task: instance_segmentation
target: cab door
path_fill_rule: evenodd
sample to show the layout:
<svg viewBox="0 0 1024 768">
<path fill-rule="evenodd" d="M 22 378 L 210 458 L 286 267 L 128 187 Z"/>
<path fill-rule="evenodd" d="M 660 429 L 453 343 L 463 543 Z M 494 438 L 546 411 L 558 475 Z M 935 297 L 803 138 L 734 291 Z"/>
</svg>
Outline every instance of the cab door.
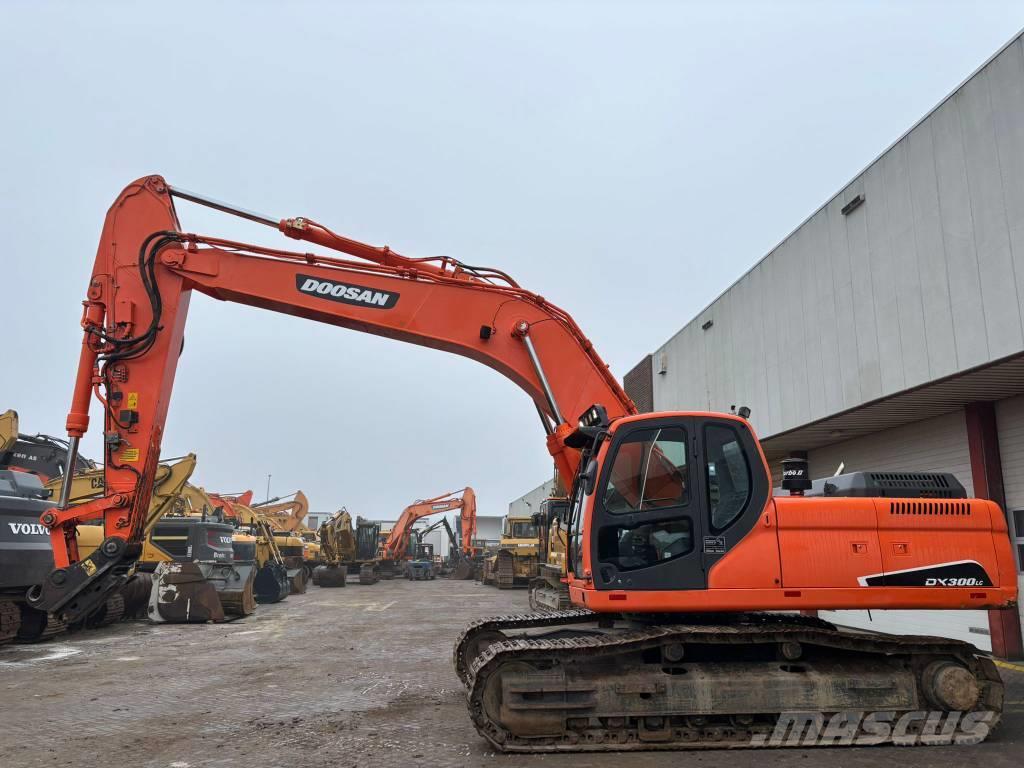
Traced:
<svg viewBox="0 0 1024 768">
<path fill-rule="evenodd" d="M 703 539 L 702 504 L 696 463 L 697 447 L 694 418 L 685 417 L 646 420 L 624 425 L 615 432 L 594 491 L 590 546 L 594 585 L 597 590 L 658 590 L 705 589 L 706 579 L 700 543 Z"/>
<path fill-rule="evenodd" d="M 694 463 L 700 466 L 701 500 L 704 510 L 702 519 L 703 537 L 699 543 L 705 572 L 709 574 L 713 566 L 749 536 L 758 524 L 771 495 L 771 481 L 766 472 L 757 441 L 746 423 L 735 418 L 695 417 L 695 424 L 700 460 Z M 747 563 L 751 576 L 766 568 L 778 573 L 778 547 L 773 533 L 770 549 L 775 566 L 767 562 Z"/>
</svg>

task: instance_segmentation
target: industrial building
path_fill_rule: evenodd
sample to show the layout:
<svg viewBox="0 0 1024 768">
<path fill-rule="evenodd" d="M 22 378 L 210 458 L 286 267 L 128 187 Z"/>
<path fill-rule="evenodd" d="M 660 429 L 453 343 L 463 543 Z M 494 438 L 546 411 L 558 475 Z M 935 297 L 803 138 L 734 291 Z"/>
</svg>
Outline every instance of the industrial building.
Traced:
<svg viewBox="0 0 1024 768">
<path fill-rule="evenodd" d="M 540 504 L 555 493 L 555 481 L 552 479 L 545 482 L 509 503 L 508 510 L 509 517 L 526 517 L 540 511 Z"/>
<path fill-rule="evenodd" d="M 783 456 L 806 451 L 813 477 L 871 469 L 952 472 L 972 495 L 995 500 L 1006 509 L 1018 567 L 1024 562 L 1024 64 L 1024 48 L 1019 34 L 670 339 L 642 359 L 625 377 L 625 387 L 642 410 L 724 410 L 747 405 L 775 476 Z M 888 632 L 932 634 L 964 639 L 1004 657 L 1022 655 L 1020 615 L 1012 611 L 822 611 L 822 616 L 841 624 Z"/>
</svg>

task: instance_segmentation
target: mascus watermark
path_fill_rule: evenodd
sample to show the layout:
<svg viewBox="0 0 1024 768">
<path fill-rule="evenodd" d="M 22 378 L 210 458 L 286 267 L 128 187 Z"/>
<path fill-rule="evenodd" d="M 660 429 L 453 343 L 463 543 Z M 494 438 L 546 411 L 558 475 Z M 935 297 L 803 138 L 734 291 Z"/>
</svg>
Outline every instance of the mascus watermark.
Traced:
<svg viewBox="0 0 1024 768">
<path fill-rule="evenodd" d="M 866 746 L 887 743 L 898 745 L 937 745 L 974 744 L 984 741 L 997 718 L 997 713 L 991 711 L 949 712 L 921 710 L 902 713 L 849 711 L 826 714 L 819 712 L 794 712 L 781 714 L 772 733 L 759 733 L 752 736 L 750 745 L 755 747 L 836 746 Z"/>
</svg>

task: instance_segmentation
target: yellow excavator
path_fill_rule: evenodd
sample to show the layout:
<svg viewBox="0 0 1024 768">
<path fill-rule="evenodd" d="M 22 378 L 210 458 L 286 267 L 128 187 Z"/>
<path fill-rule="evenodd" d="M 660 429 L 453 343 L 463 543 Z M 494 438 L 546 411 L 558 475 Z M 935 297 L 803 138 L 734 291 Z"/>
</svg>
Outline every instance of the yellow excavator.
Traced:
<svg viewBox="0 0 1024 768">
<path fill-rule="evenodd" d="M 196 455 L 189 455 L 161 462 L 155 476 L 154 489 L 144 527 L 146 533 L 136 575 L 121 592 L 125 612 L 134 616 L 144 605 L 149 619 L 157 623 L 222 621 L 226 618 L 245 616 L 254 612 L 254 566 L 234 561 L 232 545 L 232 527 L 216 516 L 192 512 L 183 496 L 196 465 Z M 70 501 L 78 503 L 97 497 L 103 490 L 102 467 L 78 472 L 71 478 Z M 103 540 L 102 525 L 79 525 L 77 535 L 80 552 L 87 557 Z M 56 498 L 61 492 L 64 478 L 55 478 L 45 485 Z M 116 604 L 108 609 L 116 611 Z"/>
<path fill-rule="evenodd" d="M 285 599 L 288 595 L 305 592 L 306 588 L 305 571 L 300 560 L 290 568 L 277 543 L 273 529 L 267 520 L 251 506 L 252 491 L 233 495 L 210 494 L 200 487 L 195 493 L 203 504 L 219 510 L 236 528 L 233 538 L 233 546 L 236 560 L 255 562 L 256 570 L 254 585 L 257 603 L 273 603 Z"/>
<path fill-rule="evenodd" d="M 279 549 L 287 565 L 290 558 L 301 558 L 305 571 L 305 578 L 307 582 L 311 580 L 316 567 L 322 564 L 318 532 L 307 527 L 304 522 L 309 509 L 308 499 L 302 491 L 298 490 L 291 494 L 274 498 L 253 506 L 267 521 L 273 529 Z"/>
<path fill-rule="evenodd" d="M 359 518 L 354 529 L 350 513 L 343 507 L 319 527 L 320 551 L 324 563 L 314 570 L 313 583 L 324 588 L 345 587 L 349 573 L 358 574 L 360 584 L 375 584 L 379 579 L 375 550 L 379 525 L 368 523 Z M 369 546 L 360 547 L 361 541 Z M 359 555 L 362 548 L 364 557 Z"/>
</svg>

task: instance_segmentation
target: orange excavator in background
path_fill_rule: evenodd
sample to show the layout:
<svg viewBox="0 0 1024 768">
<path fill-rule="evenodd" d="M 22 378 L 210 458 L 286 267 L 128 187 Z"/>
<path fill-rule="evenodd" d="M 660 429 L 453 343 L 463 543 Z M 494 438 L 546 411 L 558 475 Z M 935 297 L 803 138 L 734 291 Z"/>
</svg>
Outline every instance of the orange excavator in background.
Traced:
<svg viewBox="0 0 1024 768">
<path fill-rule="evenodd" d="M 467 559 L 472 559 L 474 552 L 473 542 L 476 537 L 476 495 L 473 489 L 468 486 L 460 491 L 449 492 L 426 500 L 418 500 L 404 509 L 382 545 L 379 554 L 379 568 L 382 573 L 382 578 L 390 578 L 398 570 L 405 568 L 405 562 L 415 558 L 416 553 L 412 551 L 412 543 L 419 541 L 412 534 L 414 524 L 420 519 L 430 515 L 460 510 L 460 543 L 462 555 Z"/>
<path fill-rule="evenodd" d="M 1016 606 L 1016 570 L 1003 511 L 994 502 L 967 496 L 951 475 L 859 473 L 811 483 L 805 462 L 793 461 L 783 467 L 782 495 L 773 492 L 770 470 L 744 408 L 737 415 L 699 411 L 640 413 L 568 313 L 499 271 L 444 257 L 414 259 L 347 239 L 306 218 L 270 218 L 176 188 L 157 175 L 133 181 L 116 199 L 107 216 L 86 294 L 81 352 L 69 415 L 66 466 L 73 466 L 94 395 L 103 408 L 104 495 L 72 507 L 64 497 L 40 519 L 49 528 L 56 567 L 28 598 L 35 607 L 75 620 L 92 610 L 126 579 L 138 555 L 192 291 L 470 357 L 501 372 L 535 403 L 551 455 L 569 493 L 567 576 L 573 610 L 477 621 L 465 630 L 455 647 L 455 669 L 467 687 L 470 715 L 479 733 L 500 751 L 515 752 L 750 746 L 789 712 L 871 712 L 873 717 L 853 723 L 848 743 L 892 741 L 896 729 L 876 727 L 927 710 L 986 724 L 969 735 L 979 741 L 1001 718 L 1004 688 L 994 663 L 969 644 L 943 638 L 880 636 L 845 631 L 796 611 L 819 609 L 984 609 Z M 288 237 L 353 256 L 355 260 L 253 245 L 182 231 L 174 200 L 187 200 L 274 228 Z M 73 532 L 78 521 L 102 518 L 106 539 L 86 558 L 79 557 Z"/>
</svg>

